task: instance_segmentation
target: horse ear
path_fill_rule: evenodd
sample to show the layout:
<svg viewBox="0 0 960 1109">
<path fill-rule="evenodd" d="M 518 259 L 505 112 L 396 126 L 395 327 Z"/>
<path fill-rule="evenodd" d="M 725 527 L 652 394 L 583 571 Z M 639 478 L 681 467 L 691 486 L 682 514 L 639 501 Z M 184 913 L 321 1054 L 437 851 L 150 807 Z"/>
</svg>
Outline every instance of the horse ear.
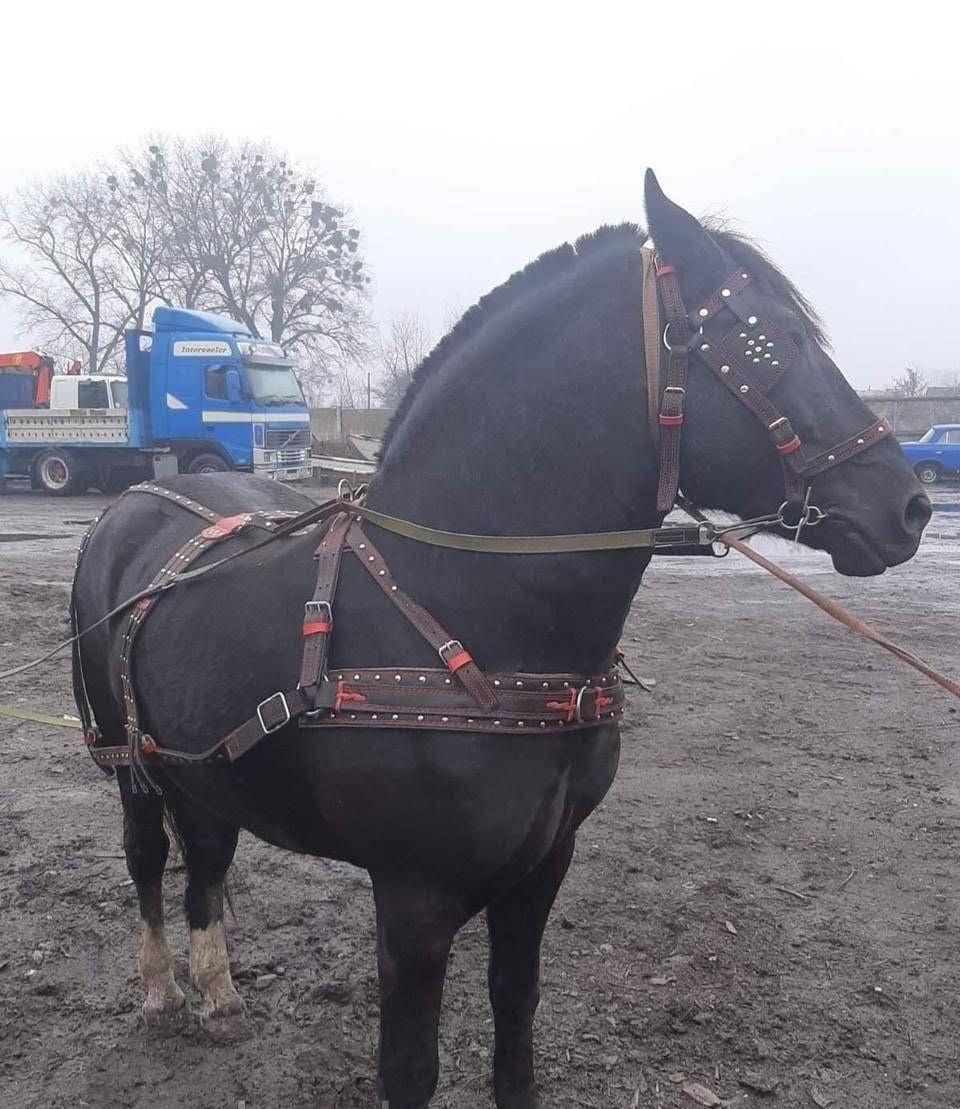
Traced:
<svg viewBox="0 0 960 1109">
<path fill-rule="evenodd" d="M 674 265 L 684 292 L 710 287 L 725 277 L 724 259 L 719 247 L 693 216 L 666 196 L 652 170 L 647 168 L 645 179 L 645 202 L 648 230 L 656 248 L 663 261 Z"/>
</svg>

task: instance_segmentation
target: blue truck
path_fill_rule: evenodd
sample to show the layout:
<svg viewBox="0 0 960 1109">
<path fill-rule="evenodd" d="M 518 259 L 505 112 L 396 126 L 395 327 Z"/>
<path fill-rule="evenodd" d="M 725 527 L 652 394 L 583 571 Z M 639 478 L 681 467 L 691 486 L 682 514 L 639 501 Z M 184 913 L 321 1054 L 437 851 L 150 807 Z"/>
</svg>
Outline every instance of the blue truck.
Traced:
<svg viewBox="0 0 960 1109">
<path fill-rule="evenodd" d="M 230 470 L 241 470 L 283 480 L 301 480 L 311 475 L 311 437 L 309 415 L 293 364 L 278 344 L 257 338 L 242 325 L 227 318 L 198 311 L 161 307 L 154 310 L 152 331 L 129 330 L 125 335 L 126 375 L 54 375 L 49 383 L 49 402 L 39 405 L 0 408 L 0 492 L 7 475 L 29 476 L 34 487 L 53 495 L 77 494 L 92 486 L 111 492 L 150 476 Z"/>
<path fill-rule="evenodd" d="M 902 443 L 901 447 L 921 482 L 928 484 L 934 484 L 943 476 L 960 474 L 960 424 L 942 424 L 931 427 L 918 441 Z"/>
</svg>

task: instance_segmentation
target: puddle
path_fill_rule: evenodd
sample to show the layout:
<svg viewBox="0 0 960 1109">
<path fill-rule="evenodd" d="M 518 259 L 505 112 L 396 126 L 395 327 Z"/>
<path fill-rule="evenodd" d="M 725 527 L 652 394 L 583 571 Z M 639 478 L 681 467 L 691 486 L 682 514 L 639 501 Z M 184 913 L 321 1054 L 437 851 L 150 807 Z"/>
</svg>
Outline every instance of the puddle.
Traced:
<svg viewBox="0 0 960 1109">
<path fill-rule="evenodd" d="M 26 542 L 59 539 L 68 539 L 74 537 L 69 533 L 6 533 L 0 535 L 0 543 Z"/>
</svg>

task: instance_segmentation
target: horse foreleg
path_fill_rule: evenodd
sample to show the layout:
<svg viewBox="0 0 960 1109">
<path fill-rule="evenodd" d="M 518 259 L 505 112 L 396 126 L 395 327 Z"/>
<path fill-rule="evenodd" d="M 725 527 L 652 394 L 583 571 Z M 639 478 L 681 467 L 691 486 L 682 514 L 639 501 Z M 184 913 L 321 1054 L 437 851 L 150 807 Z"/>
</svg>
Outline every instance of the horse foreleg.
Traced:
<svg viewBox="0 0 960 1109">
<path fill-rule="evenodd" d="M 163 828 L 163 799 L 153 794 L 137 793 L 133 791 L 128 770 L 122 768 L 118 773 L 124 817 L 123 844 L 129 873 L 134 882 L 138 897 L 142 924 L 142 931 L 139 957 L 139 970 L 146 995 L 142 1011 L 147 1022 L 160 1019 L 181 1009 L 186 998 L 174 978 L 173 963 L 164 932 L 162 893 L 162 879 L 169 848 L 169 840 Z"/>
<path fill-rule="evenodd" d="M 232 981 L 224 920 L 224 882 L 235 852 L 239 831 L 237 827 L 194 810 L 183 796 L 170 793 L 167 800 L 180 838 L 187 874 L 185 907 L 189 931 L 189 962 L 191 978 L 201 995 L 200 1017 L 203 1022 L 243 1014 L 243 1003 Z"/>
<path fill-rule="evenodd" d="M 533 1061 L 533 1022 L 539 999 L 540 948 L 543 932 L 556 895 L 565 876 L 573 853 L 575 837 L 570 835 L 520 883 L 487 907 L 487 919 L 491 946 L 488 979 L 495 1026 L 494 1090 L 497 1109 L 537 1109 L 540 1103 L 536 1094 Z"/>
<path fill-rule="evenodd" d="M 422 886 L 383 879 L 373 876 L 377 915 L 377 949 L 381 1004 L 378 1073 L 378 1101 L 392 1109 L 421 1109 L 428 1104 L 436 1087 L 439 1070 L 437 1033 L 443 987 L 451 941 L 468 916 L 460 900 Z"/>
</svg>

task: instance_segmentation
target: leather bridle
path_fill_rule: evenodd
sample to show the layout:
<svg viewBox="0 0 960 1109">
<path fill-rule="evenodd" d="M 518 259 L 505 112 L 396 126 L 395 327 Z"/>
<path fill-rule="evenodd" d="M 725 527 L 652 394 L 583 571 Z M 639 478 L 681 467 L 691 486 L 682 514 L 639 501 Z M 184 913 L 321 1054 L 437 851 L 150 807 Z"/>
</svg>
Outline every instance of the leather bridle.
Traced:
<svg viewBox="0 0 960 1109">
<path fill-rule="evenodd" d="M 703 364 L 764 424 L 782 461 L 785 493 L 779 514 L 784 528 L 796 532 L 820 522 L 826 514 L 810 502 L 811 479 L 873 446 L 892 432 L 890 423 L 882 418 L 829 449 L 810 457 L 786 415 L 781 412 L 769 395 L 799 356 L 795 341 L 764 314 L 763 302 L 748 272 L 737 270 L 693 312 L 686 310 L 674 267 L 656 260 L 656 285 L 666 322 L 661 337 L 668 356 L 659 410 L 660 462 L 657 510 L 665 514 L 673 508 L 678 498 L 680 449 L 688 371 L 692 357 Z M 647 373 L 656 372 L 657 366 L 648 360 Z M 784 516 L 793 511 L 797 517 Z"/>
</svg>

